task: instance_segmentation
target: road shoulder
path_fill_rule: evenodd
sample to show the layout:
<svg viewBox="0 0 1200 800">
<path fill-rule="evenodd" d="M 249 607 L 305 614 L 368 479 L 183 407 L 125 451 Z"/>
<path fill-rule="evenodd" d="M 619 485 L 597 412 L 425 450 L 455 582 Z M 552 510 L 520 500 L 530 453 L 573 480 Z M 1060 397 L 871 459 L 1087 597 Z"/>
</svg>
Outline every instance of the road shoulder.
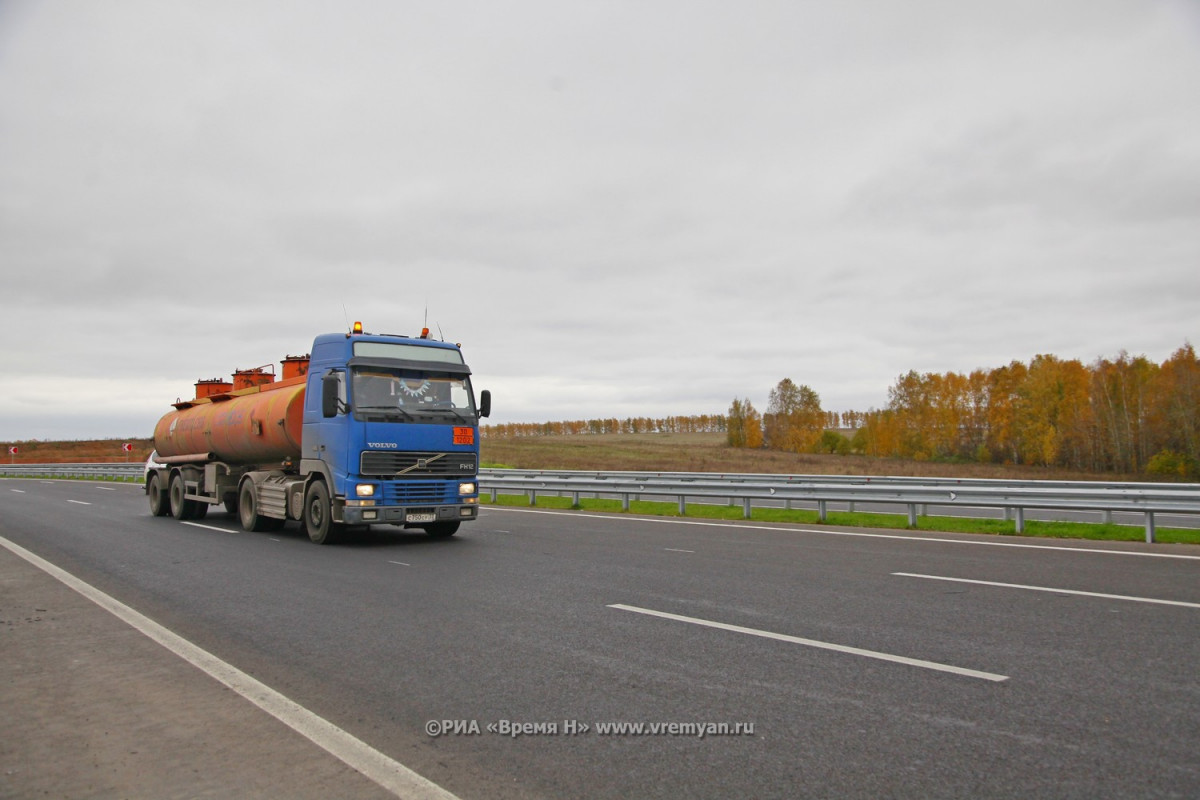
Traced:
<svg viewBox="0 0 1200 800">
<path fill-rule="evenodd" d="M 376 798 L 393 796 L 378 785 L 63 584 L 4 548 L 0 547 L 0 705 L 5 711 L 5 735 L 0 738 L 0 797 L 112 797 Z"/>
</svg>

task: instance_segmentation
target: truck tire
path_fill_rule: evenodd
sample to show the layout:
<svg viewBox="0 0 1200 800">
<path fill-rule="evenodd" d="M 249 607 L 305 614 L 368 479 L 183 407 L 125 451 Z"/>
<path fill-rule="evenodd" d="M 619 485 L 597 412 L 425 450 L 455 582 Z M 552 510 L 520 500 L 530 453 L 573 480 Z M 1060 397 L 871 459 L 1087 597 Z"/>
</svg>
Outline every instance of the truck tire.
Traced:
<svg viewBox="0 0 1200 800">
<path fill-rule="evenodd" d="M 458 530 L 460 526 L 460 521 L 453 521 L 451 522 L 440 522 L 424 526 L 424 530 L 429 537 L 434 539 L 447 538 L 454 535 Z"/>
<path fill-rule="evenodd" d="M 223 505 L 227 513 L 231 515 L 237 515 L 239 507 L 237 494 L 228 493 L 224 496 Z"/>
<path fill-rule="evenodd" d="M 311 541 L 322 545 L 335 543 L 340 536 L 342 526 L 332 521 L 330 494 L 323 480 L 314 480 L 305 491 L 303 523 Z"/>
<path fill-rule="evenodd" d="M 147 485 L 147 494 L 151 513 L 155 516 L 167 516 L 170 512 L 169 501 L 166 493 L 161 486 L 159 478 L 157 474 L 152 474 Z"/>
<path fill-rule="evenodd" d="M 169 497 L 169 509 L 172 516 L 177 520 L 188 520 L 197 516 L 197 503 L 192 500 L 185 499 L 186 490 L 181 473 L 177 473 L 171 478 L 168 491 Z"/>
<path fill-rule="evenodd" d="M 244 530 L 250 532 L 263 532 L 271 529 L 273 520 L 257 513 L 257 507 L 255 486 L 251 480 L 244 480 L 239 491 L 238 511 L 241 524 Z"/>
</svg>

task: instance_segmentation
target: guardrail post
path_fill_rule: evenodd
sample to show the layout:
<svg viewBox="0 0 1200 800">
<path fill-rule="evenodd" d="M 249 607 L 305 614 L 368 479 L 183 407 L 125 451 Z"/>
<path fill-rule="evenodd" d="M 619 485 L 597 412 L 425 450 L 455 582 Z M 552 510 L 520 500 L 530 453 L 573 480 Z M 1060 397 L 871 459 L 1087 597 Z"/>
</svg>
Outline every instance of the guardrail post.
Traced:
<svg viewBox="0 0 1200 800">
<path fill-rule="evenodd" d="M 497 502 L 498 494 L 498 490 L 496 487 L 492 487 L 491 492 L 491 503 L 495 504 Z"/>
<path fill-rule="evenodd" d="M 819 521 L 823 523 L 827 521 L 827 500 L 818 500 Z"/>
<path fill-rule="evenodd" d="M 630 493 L 622 493 L 622 509 L 625 513 L 630 511 Z"/>
<path fill-rule="evenodd" d="M 572 494 L 572 508 L 580 508 L 580 492 L 575 490 Z"/>
<path fill-rule="evenodd" d="M 1025 520 L 1023 507 L 1018 507 L 1014 509 L 1015 511 L 1015 532 L 1022 535 L 1025 531 Z"/>
<path fill-rule="evenodd" d="M 751 501 L 748 497 L 743 500 L 743 509 L 744 519 L 751 519 Z"/>
<path fill-rule="evenodd" d="M 529 504 L 531 507 L 536 505 L 536 490 L 532 489 L 528 490 L 529 500 Z"/>
<path fill-rule="evenodd" d="M 910 503 L 907 504 L 908 514 L 908 526 L 912 528 L 917 528 L 917 508 L 916 504 Z"/>
<path fill-rule="evenodd" d="M 680 516 L 686 516 L 685 500 L 685 496 L 680 495 L 678 499 L 678 508 Z"/>
<path fill-rule="evenodd" d="M 1155 543 L 1155 520 L 1153 511 L 1147 511 L 1145 514 L 1145 539 L 1147 543 Z"/>
<path fill-rule="evenodd" d="M 1105 510 L 1103 516 L 1103 520 L 1104 524 L 1113 524 L 1113 512 L 1110 510 Z"/>
</svg>

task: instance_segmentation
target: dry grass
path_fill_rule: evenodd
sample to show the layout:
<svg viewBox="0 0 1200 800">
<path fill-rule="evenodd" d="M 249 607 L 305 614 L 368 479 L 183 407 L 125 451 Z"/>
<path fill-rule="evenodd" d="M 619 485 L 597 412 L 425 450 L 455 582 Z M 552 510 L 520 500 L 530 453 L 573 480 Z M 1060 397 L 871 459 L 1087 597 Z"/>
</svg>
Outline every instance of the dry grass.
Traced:
<svg viewBox="0 0 1200 800">
<path fill-rule="evenodd" d="M 923 462 L 858 456 L 799 454 L 730 448 L 725 443 L 725 434 L 623 434 L 581 435 L 481 440 L 481 458 L 484 465 L 526 469 L 602 470 L 646 470 L 669 472 L 871 475 L 1013 479 L 1080 480 L 1136 480 L 1137 476 L 1083 473 L 1059 469 L 997 464 Z"/>
<path fill-rule="evenodd" d="M 481 440 L 482 461 L 485 465 L 527 469 L 607 470 L 645 470 L 675 472 L 871 475 L 1067 480 L 1138 479 L 1132 475 L 1100 475 L 1045 468 L 996 464 L 956 464 L 851 456 L 799 454 L 729 448 L 723 434 L 608 434 Z M 34 441 L 14 442 L 20 449 L 14 463 L 69 463 L 144 462 L 154 446 L 151 439 L 110 439 L 50 442 Z M 122 453 L 121 446 L 125 441 L 134 445 L 133 453 Z"/>
<path fill-rule="evenodd" d="M 59 463 L 92 463 L 145 462 L 153 448 L 152 439 L 107 439 L 105 440 L 53 441 L 26 441 L 9 443 L 18 447 L 18 453 L 15 459 L 7 454 L 7 447 L 0 451 L 5 463 L 26 464 Z M 123 443 L 133 444 L 134 450 L 129 453 L 122 452 Z"/>
</svg>

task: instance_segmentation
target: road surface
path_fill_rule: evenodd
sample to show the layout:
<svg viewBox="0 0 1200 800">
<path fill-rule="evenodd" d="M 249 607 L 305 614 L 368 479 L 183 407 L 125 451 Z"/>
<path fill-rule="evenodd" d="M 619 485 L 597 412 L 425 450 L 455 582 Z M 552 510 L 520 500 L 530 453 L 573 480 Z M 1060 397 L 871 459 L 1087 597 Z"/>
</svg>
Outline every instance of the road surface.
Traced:
<svg viewBox="0 0 1200 800">
<path fill-rule="evenodd" d="M 315 547 L 296 529 L 246 534 L 222 511 L 194 524 L 149 516 L 139 489 L 86 482 L 0 480 L 0 576 L 0 664 L 7 676 L 0 697 L 8 717 L 0 750 L 0 797 L 208 796 L 541 798 L 546 797 L 1185 797 L 1200 793 L 1200 548 L 700 521 L 488 507 L 454 539 L 439 541 L 389 528 L 356 533 L 345 546 Z M 104 610 L 17 552 L 61 570 L 117 608 Z M 158 630 L 185 653 L 205 653 L 218 677 L 149 637 Z"/>
</svg>

